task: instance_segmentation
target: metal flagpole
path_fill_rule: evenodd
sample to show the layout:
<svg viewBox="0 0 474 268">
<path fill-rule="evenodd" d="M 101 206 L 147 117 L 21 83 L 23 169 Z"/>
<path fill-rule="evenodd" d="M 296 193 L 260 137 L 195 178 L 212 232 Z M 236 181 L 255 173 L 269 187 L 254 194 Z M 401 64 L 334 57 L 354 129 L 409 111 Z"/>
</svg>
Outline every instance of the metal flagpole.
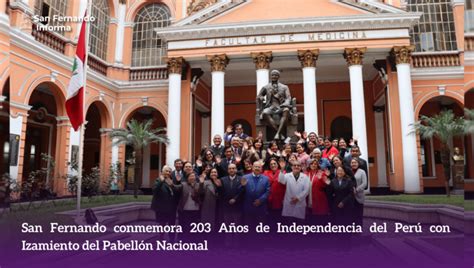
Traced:
<svg viewBox="0 0 474 268">
<path fill-rule="evenodd" d="M 83 86 L 83 122 L 80 127 L 79 138 L 79 143 L 78 170 L 77 193 L 77 197 L 76 216 L 80 218 L 81 202 L 81 198 L 83 167 L 84 140 L 85 124 L 85 113 L 86 113 L 85 109 L 85 105 L 86 101 L 85 96 L 87 80 L 88 63 L 89 41 L 89 32 L 90 22 L 87 22 L 85 42 L 85 49 L 86 49 L 84 65 L 84 73 L 83 77 L 84 81 Z M 91 16 L 91 1 L 87 0 L 87 3 L 85 15 Z"/>
</svg>

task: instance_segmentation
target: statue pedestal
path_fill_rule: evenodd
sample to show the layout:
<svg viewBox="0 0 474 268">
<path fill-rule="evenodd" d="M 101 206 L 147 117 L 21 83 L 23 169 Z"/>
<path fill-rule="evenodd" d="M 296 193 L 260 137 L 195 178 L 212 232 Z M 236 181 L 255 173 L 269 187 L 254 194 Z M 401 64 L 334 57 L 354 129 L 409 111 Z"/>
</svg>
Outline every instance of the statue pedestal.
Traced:
<svg viewBox="0 0 474 268">
<path fill-rule="evenodd" d="M 453 166 L 453 185 L 454 189 L 464 189 L 464 180 L 465 170 L 464 161 L 462 160 L 458 160 L 457 162 L 456 160 Z"/>
</svg>

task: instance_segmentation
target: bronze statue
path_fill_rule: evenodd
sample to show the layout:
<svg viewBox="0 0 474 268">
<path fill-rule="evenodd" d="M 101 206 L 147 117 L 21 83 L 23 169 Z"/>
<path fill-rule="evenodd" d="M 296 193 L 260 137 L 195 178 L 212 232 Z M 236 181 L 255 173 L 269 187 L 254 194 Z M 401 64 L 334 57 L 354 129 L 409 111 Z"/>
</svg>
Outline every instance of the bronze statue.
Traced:
<svg viewBox="0 0 474 268">
<path fill-rule="evenodd" d="M 455 147 L 454 150 L 453 157 L 453 161 L 454 159 L 455 163 L 458 161 L 464 161 L 464 156 L 460 153 L 460 149 L 459 147 Z"/>
<path fill-rule="evenodd" d="M 283 139 L 282 131 L 289 118 L 292 100 L 288 86 L 281 83 L 279 83 L 280 72 L 276 70 L 272 70 L 271 75 L 271 82 L 263 87 L 260 91 L 257 97 L 257 107 L 260 112 L 259 116 L 261 120 L 265 120 L 269 125 L 277 131 L 274 139 Z M 274 118 L 274 115 L 278 115 L 280 120 L 276 121 Z"/>
</svg>

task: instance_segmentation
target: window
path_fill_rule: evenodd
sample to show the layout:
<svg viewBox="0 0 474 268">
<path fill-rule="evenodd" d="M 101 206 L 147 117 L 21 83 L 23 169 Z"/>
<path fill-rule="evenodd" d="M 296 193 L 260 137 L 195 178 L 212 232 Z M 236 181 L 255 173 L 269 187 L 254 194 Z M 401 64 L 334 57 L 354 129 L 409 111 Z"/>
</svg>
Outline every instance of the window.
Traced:
<svg viewBox="0 0 474 268">
<path fill-rule="evenodd" d="M 156 3 L 154 4 L 150 4 L 142 8 L 137 14 L 134 23 L 132 53 L 132 66 L 137 67 L 164 65 L 164 58 L 166 54 L 166 45 L 155 32 L 155 28 L 167 27 L 170 23 L 170 10 L 163 4 Z"/>
<path fill-rule="evenodd" d="M 408 2 L 407 9 L 412 12 L 422 12 L 423 14 L 417 24 L 412 27 L 410 35 L 412 43 L 416 45 L 416 51 L 448 51 L 457 49 L 453 13 L 451 2 L 451 0 L 409 0 Z"/>
<path fill-rule="evenodd" d="M 58 20 L 53 20 L 54 16 L 64 17 L 67 13 L 68 1 L 66 0 L 36 0 L 35 7 L 35 15 L 38 15 L 44 18 L 49 18 L 49 21 L 45 21 L 40 23 L 47 24 L 53 26 L 64 26 L 65 22 Z M 55 27 L 56 29 L 60 30 L 64 27 Z M 62 30 L 59 34 L 65 34 Z"/>
<path fill-rule="evenodd" d="M 110 20 L 109 12 L 109 8 L 107 0 L 92 0 L 91 16 L 95 18 L 94 22 L 90 23 L 90 32 L 89 41 L 90 53 L 103 60 L 106 61 L 107 51 L 108 32 Z"/>
<path fill-rule="evenodd" d="M 465 11 L 465 32 L 469 32 L 470 33 L 474 32 L 474 12 L 473 8 L 474 4 L 474 0 L 466 0 Z"/>
</svg>

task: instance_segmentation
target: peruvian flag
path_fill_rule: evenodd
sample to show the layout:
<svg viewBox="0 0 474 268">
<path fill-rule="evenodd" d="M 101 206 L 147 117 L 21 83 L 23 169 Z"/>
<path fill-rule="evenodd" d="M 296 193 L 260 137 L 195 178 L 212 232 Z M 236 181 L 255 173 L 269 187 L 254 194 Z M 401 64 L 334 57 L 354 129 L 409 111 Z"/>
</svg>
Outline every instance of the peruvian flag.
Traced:
<svg viewBox="0 0 474 268">
<path fill-rule="evenodd" d="M 85 65 L 84 67 L 86 56 L 86 24 L 85 19 L 82 24 L 78 41 L 76 53 L 74 60 L 72 71 L 72 76 L 67 90 L 66 111 L 73 128 L 76 132 L 83 123 L 84 121 L 84 87 Z"/>
</svg>

